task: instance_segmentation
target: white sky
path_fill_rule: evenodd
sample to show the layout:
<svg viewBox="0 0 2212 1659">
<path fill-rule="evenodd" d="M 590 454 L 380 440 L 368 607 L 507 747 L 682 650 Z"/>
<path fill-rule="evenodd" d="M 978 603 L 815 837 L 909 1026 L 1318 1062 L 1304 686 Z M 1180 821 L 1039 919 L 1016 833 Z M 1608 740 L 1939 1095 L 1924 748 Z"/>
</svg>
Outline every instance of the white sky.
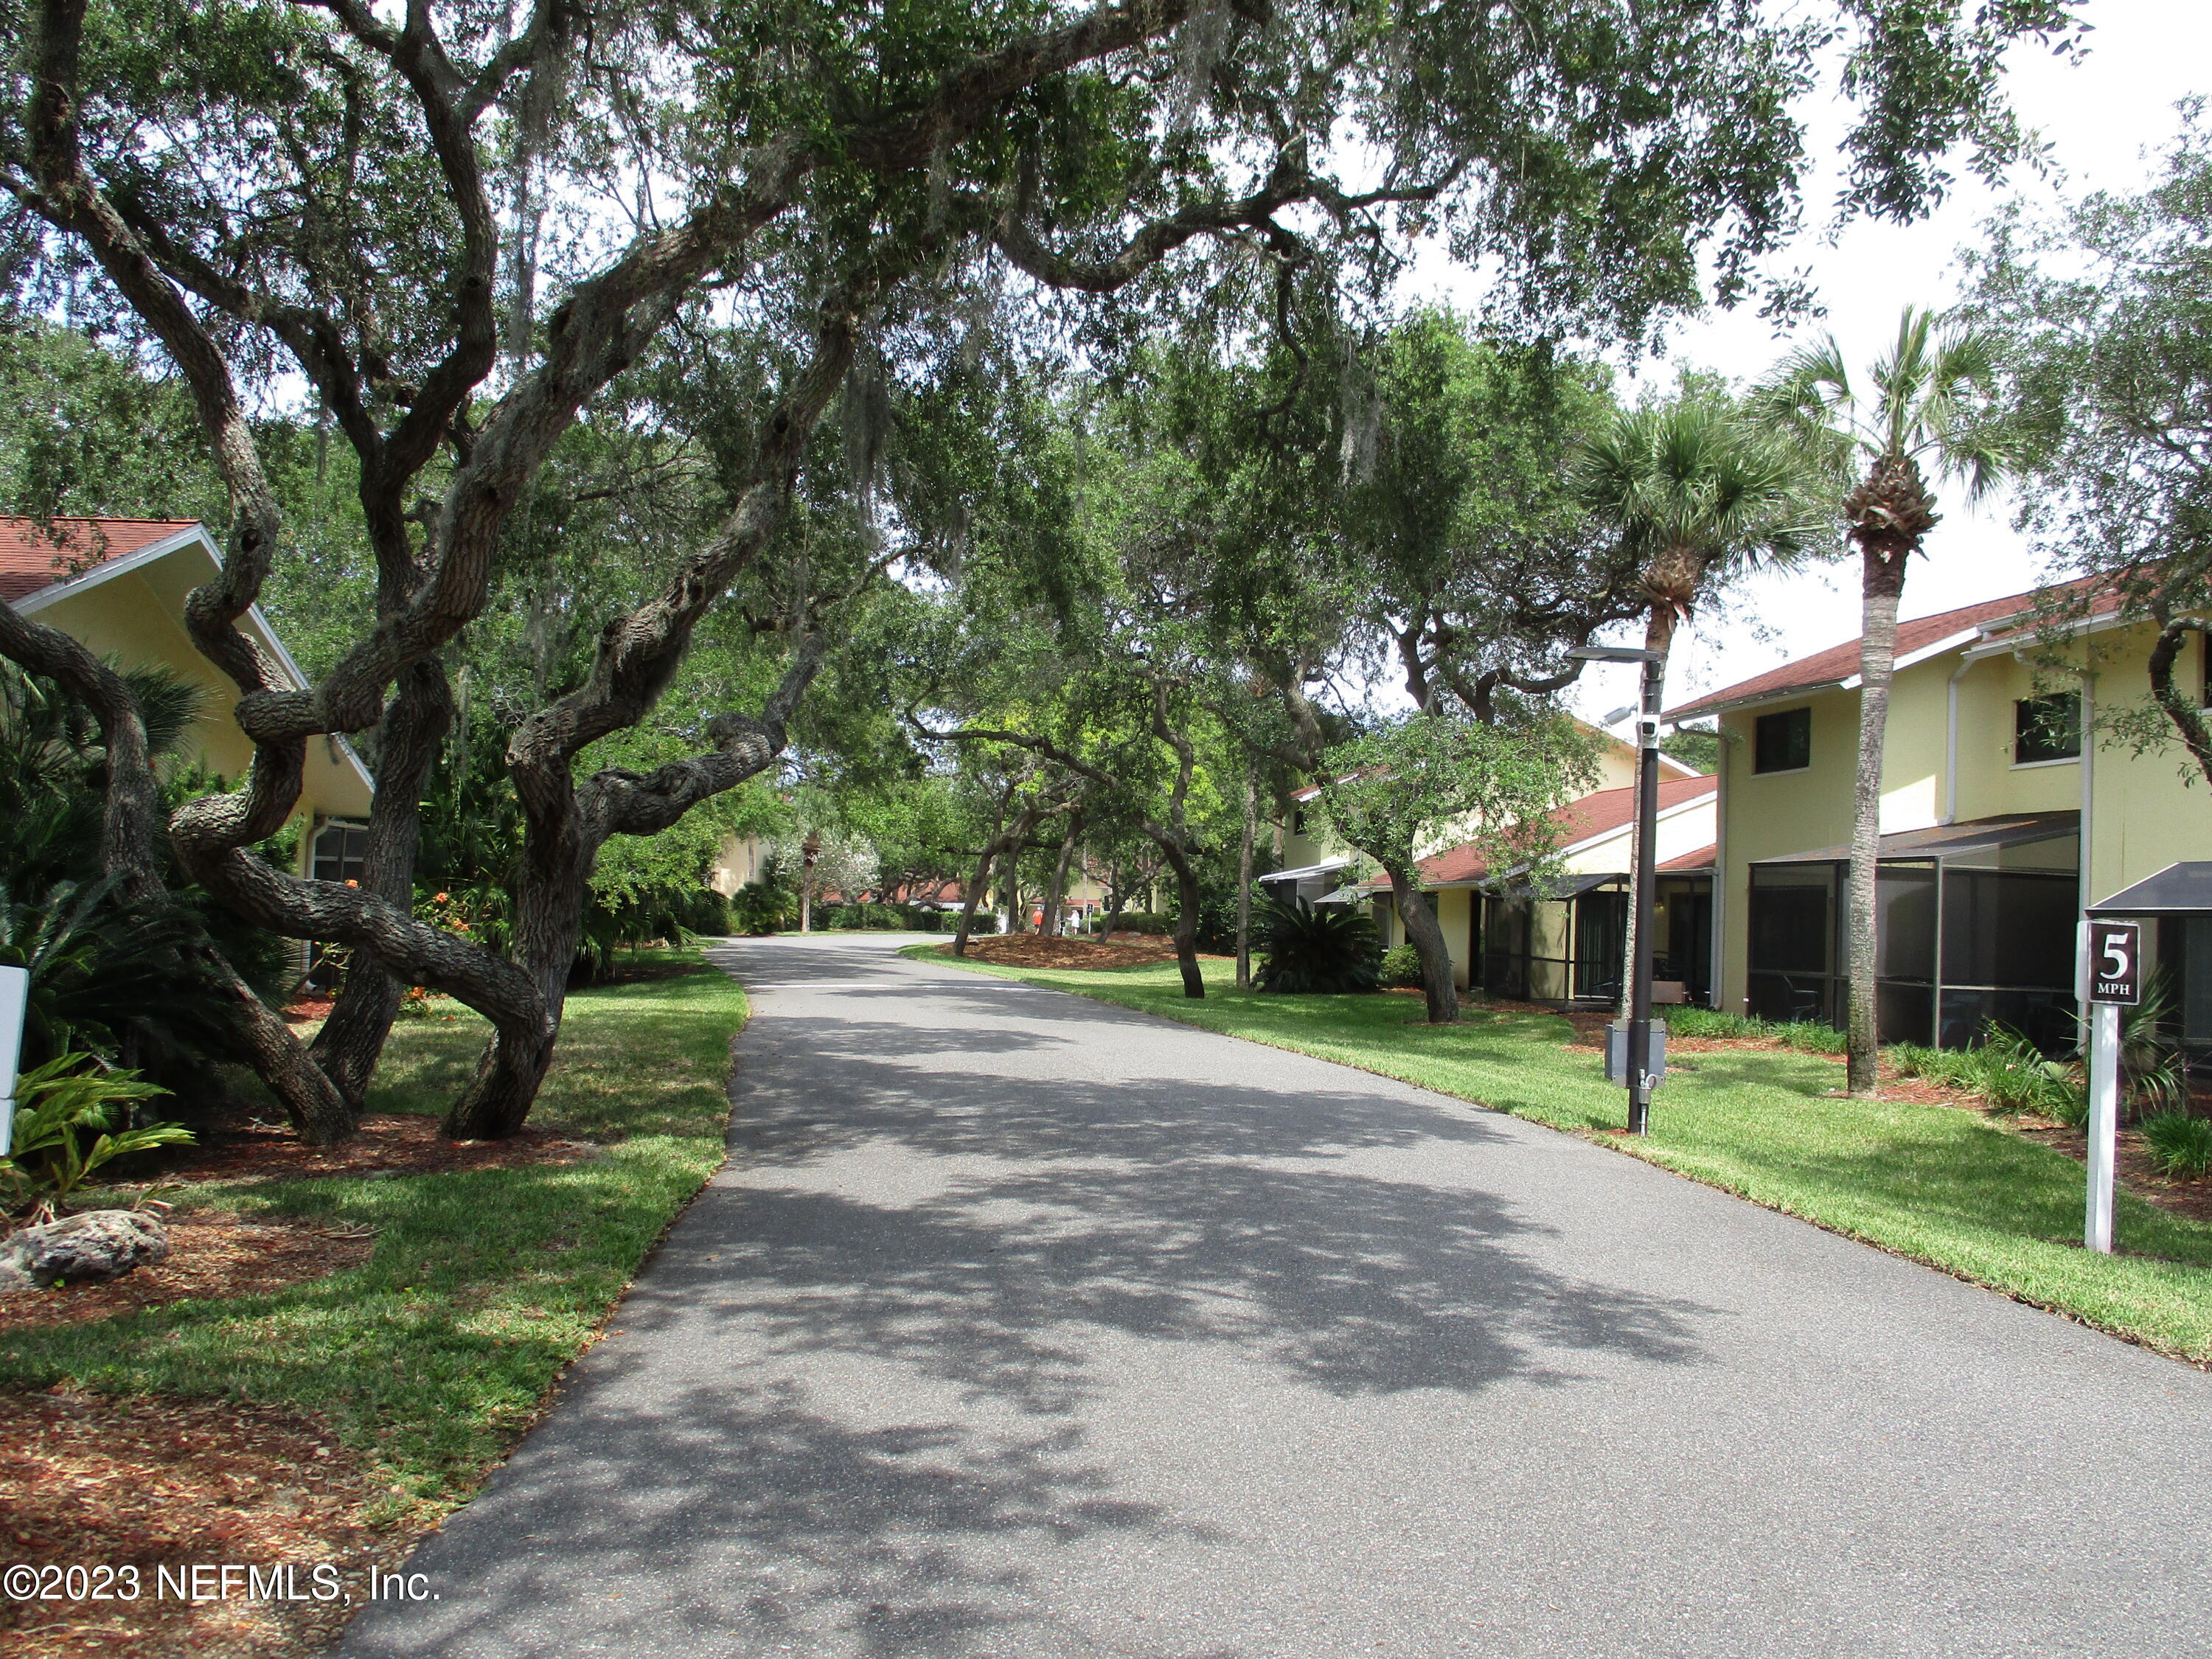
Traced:
<svg viewBox="0 0 2212 1659">
<path fill-rule="evenodd" d="M 1711 314 L 1678 331 L 1668 361 L 1644 369 L 1671 381 L 1678 362 L 1712 368 L 1742 381 L 1758 377 L 1797 339 L 1832 330 L 1853 364 L 1869 362 L 1892 337 L 1905 304 L 1946 306 L 1958 296 L 1956 249 L 1978 240 L 1978 225 L 2012 192 L 2042 205 L 2095 190 L 2136 191 L 2154 174 L 2157 154 L 2179 131 L 2176 101 L 2212 88 L 2212 8 L 2201 0 L 2088 0 L 2083 15 L 2094 27 L 2083 62 L 2074 67 L 2032 48 L 2014 52 L 2007 82 L 2019 115 L 2050 144 L 2054 178 L 2046 183 L 2023 173 L 1994 192 L 1962 171 L 1952 197 L 1935 216 L 1907 228 L 1856 222 L 1829 244 L 1821 220 L 1835 190 L 1832 173 L 1808 185 L 1808 232 L 1775 261 L 1778 270 L 1809 266 L 1827 316 L 1780 340 L 1752 311 Z M 1668 704 L 1753 677 L 1780 663 L 1857 635 L 1856 566 L 1840 564 L 1747 580 L 1731 602 L 1679 637 L 1669 663 Z M 1915 617 L 2027 589 L 2037 580 L 2039 562 L 2010 526 L 2010 502 L 1998 497 L 1971 508 L 1949 488 L 1940 503 L 1945 517 L 1909 575 L 1902 615 Z M 1587 672 L 1573 699 L 1578 711 L 1593 719 L 1632 700 L 1633 670 L 1601 665 Z M 1465 272 L 1440 270 L 1414 295 L 1444 298 L 1471 310 L 1481 301 Z M 1833 144 L 1842 125 L 1814 118 L 1813 144 Z"/>
</svg>

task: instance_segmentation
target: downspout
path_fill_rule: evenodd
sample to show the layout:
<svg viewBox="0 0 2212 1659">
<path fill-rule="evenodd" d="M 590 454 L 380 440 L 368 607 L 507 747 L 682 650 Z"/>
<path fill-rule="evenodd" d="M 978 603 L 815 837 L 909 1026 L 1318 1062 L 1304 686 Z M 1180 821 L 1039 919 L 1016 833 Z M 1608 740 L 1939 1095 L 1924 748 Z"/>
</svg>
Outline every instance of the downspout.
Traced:
<svg viewBox="0 0 2212 1659">
<path fill-rule="evenodd" d="M 2078 848 L 2080 908 L 2084 916 L 2095 898 L 2093 891 L 2092 837 L 2095 744 L 2094 739 L 2094 675 L 2085 665 L 2081 678 L 2080 737 L 2081 744 L 2081 793 Z"/>
<path fill-rule="evenodd" d="M 1723 723 L 1715 722 L 1722 735 L 1717 757 L 1716 836 L 1709 970 L 1711 980 L 1709 995 L 1716 1010 L 1723 1007 L 1726 970 L 1725 907 L 1729 870 L 1727 860 L 1729 793 L 1727 779 L 1731 746 Z"/>
<path fill-rule="evenodd" d="M 1944 804 L 1942 823 L 1948 825 L 1957 822 L 1958 801 L 1958 762 L 1960 685 L 1964 676 L 1973 665 L 1972 658 L 1962 655 L 1962 661 L 1949 677 L 1947 684 L 1947 751 Z"/>
</svg>

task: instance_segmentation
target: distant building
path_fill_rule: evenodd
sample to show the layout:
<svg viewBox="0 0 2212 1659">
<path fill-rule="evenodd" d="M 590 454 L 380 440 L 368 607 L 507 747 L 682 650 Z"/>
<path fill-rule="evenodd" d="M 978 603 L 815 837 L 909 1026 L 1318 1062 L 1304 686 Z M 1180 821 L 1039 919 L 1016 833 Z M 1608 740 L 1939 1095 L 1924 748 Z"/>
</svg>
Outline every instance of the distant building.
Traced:
<svg viewBox="0 0 2212 1659">
<path fill-rule="evenodd" d="M 1455 984 L 1510 999 L 1601 1006 L 1618 1001 L 1625 957 L 1637 757 L 1633 745 L 1590 727 L 1599 742 L 1597 787 L 1561 809 L 1554 817 L 1564 879 L 1547 890 L 1532 889 L 1512 872 L 1489 871 L 1465 823 L 1437 825 L 1418 870 L 1451 951 Z M 1662 755 L 1658 850 L 1661 865 L 1656 928 L 1658 976 L 1688 1000 L 1703 1003 L 1711 995 L 1711 915 L 1717 804 L 1717 781 Z M 1319 789 L 1309 788 L 1293 796 L 1293 811 L 1279 833 L 1282 868 L 1261 879 L 1272 891 L 1315 902 L 1369 903 L 1387 945 L 1405 943 L 1405 930 L 1387 877 L 1346 882 L 1360 855 L 1328 836 L 1306 814 Z"/>
</svg>

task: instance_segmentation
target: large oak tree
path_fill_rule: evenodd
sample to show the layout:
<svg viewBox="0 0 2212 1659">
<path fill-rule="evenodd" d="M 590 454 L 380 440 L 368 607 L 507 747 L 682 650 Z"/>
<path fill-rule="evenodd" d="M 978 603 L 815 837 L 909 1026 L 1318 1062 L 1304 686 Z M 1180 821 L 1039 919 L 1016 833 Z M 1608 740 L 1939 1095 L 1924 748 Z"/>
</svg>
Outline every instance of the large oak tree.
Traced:
<svg viewBox="0 0 2212 1659">
<path fill-rule="evenodd" d="M 1110 352 L 1126 318 L 1258 264 L 1287 288 L 1309 269 L 1385 282 L 1407 233 L 1438 227 L 1497 274 L 1502 304 L 1550 326 L 1639 336 L 1698 296 L 1701 259 L 1731 297 L 1796 218 L 1802 146 L 1791 108 L 1834 21 L 1851 34 L 1852 201 L 1876 213 L 1911 214 L 1941 189 L 1940 158 L 1963 138 L 1999 158 L 2015 143 L 1993 88 L 2006 41 L 2068 27 L 2062 0 L 2007 0 L 1974 12 L 1918 0 L 1838 0 L 1824 9 L 1745 0 L 1569 0 L 1372 9 L 1322 0 L 908 6 L 337 0 L 15 0 L 0 178 L 14 200 L 9 269 L 28 299 L 125 330 L 175 365 L 228 499 L 225 568 L 188 605 L 194 644 L 231 679 L 257 760 L 237 792 L 191 802 L 165 826 L 184 869 L 243 917 L 372 962 L 344 1048 L 314 1062 L 268 1017 L 255 1023 L 258 1060 L 307 1136 L 348 1133 L 393 976 L 447 990 L 489 1016 L 496 1033 L 447 1123 L 456 1136 L 509 1134 L 524 1121 L 551 1055 L 594 854 L 611 836 L 651 834 L 775 762 L 847 590 L 791 576 L 786 672 L 759 703 L 720 714 L 694 754 L 645 773 L 592 761 L 592 746 L 646 718 L 726 590 L 766 562 L 804 560 L 782 530 L 795 473 L 858 366 L 921 374 L 973 319 L 1007 313 L 1042 290 L 1080 297 L 1028 311 L 1024 333 Z M 726 511 L 642 601 L 609 608 L 590 672 L 520 721 L 507 769 L 526 826 L 510 953 L 489 953 L 415 918 L 409 904 L 419 786 L 451 710 L 441 654 L 483 611 L 533 480 L 562 436 L 680 329 L 735 325 L 763 343 Z M 237 624 L 282 571 L 291 540 L 250 416 L 304 386 L 357 458 L 359 517 L 379 573 L 374 612 L 312 688 L 285 690 Z M 309 743 L 376 728 L 384 776 L 360 889 L 294 878 L 249 853 L 292 812 Z M 147 884 L 160 823 L 140 716 L 123 684 L 70 641 L 0 606 L 0 652 L 65 683 L 100 713 L 110 761 L 109 861 Z"/>
</svg>

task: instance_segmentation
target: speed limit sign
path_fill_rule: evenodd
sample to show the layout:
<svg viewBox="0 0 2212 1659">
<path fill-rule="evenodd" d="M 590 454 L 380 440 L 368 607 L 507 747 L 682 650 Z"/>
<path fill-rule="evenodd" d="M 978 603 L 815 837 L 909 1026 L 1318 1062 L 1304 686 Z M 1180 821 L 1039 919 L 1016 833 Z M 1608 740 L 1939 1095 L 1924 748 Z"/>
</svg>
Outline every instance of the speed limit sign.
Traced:
<svg viewBox="0 0 2212 1659">
<path fill-rule="evenodd" d="M 2088 1000 L 2092 1003 L 2135 1006 L 2141 1002 L 2142 978 L 2139 955 L 2141 929 L 2137 923 L 2094 920 L 2087 924 Z"/>
</svg>

